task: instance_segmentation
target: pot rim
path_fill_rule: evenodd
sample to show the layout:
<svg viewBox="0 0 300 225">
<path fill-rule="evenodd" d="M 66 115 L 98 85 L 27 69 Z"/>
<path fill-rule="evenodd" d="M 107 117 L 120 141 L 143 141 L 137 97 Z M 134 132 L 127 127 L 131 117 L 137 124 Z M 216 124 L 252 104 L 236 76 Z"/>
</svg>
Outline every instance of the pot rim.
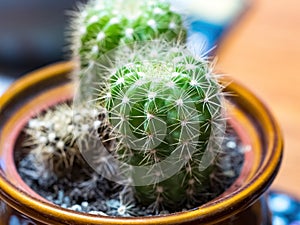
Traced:
<svg viewBox="0 0 300 225">
<path fill-rule="evenodd" d="M 182 222 L 186 222 L 203 217 L 214 217 L 217 215 L 223 215 L 222 219 L 231 215 L 224 210 L 230 206 L 240 211 L 242 210 L 241 206 L 246 199 L 253 201 L 271 184 L 279 168 L 283 152 L 283 140 L 281 131 L 276 121 L 271 113 L 264 103 L 259 100 L 253 93 L 240 84 L 227 78 L 222 78 L 222 83 L 231 83 L 226 87 L 226 91 L 238 93 L 240 98 L 250 101 L 254 104 L 257 118 L 265 129 L 269 131 L 265 133 L 268 147 L 266 150 L 267 154 L 265 162 L 260 167 L 249 183 L 238 190 L 213 202 L 213 204 L 208 203 L 198 208 L 184 212 L 174 213 L 164 216 L 140 217 L 128 218 L 104 216 L 97 216 L 89 214 L 76 212 L 59 207 L 41 200 L 23 191 L 8 181 L 2 171 L 0 171 L 0 194 L 3 199 L 19 211 L 25 214 L 34 211 L 39 213 L 36 219 L 39 220 L 43 214 L 54 215 L 62 221 L 78 221 L 82 224 L 100 224 L 139 224 L 143 223 L 152 224 L 172 224 Z M 62 74 L 68 73 L 74 69 L 75 65 L 73 62 L 64 62 L 51 65 L 31 73 L 20 79 L 9 88 L 0 99 L 0 109 L 8 103 L 10 99 L 19 94 L 26 88 L 45 79 Z M 253 110 L 253 106 L 245 104 L 244 108 Z"/>
</svg>

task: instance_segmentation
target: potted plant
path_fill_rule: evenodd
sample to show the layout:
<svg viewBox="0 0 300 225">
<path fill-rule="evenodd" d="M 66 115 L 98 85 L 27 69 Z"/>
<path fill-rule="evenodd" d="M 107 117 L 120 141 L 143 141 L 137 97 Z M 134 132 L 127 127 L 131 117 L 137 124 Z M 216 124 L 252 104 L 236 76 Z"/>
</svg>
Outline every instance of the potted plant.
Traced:
<svg viewBox="0 0 300 225">
<path fill-rule="evenodd" d="M 72 63 L 64 63 L 52 66 L 29 75 L 16 83 L 1 98 L 0 148 L 1 152 L 1 175 L 0 179 L 1 197 L 6 204 L 2 218 L 8 225 L 12 219 L 22 222 L 48 224 L 245 224 L 271 224 L 263 194 L 272 182 L 279 168 L 282 152 L 282 143 L 280 131 L 272 116 L 263 104 L 250 92 L 242 86 L 225 78 L 216 79 L 209 61 L 192 53 L 182 42 L 176 42 L 178 36 L 164 36 L 166 29 L 154 29 L 152 21 L 149 25 L 149 12 L 146 24 L 151 28 L 137 34 L 135 41 L 144 41 L 143 37 L 157 31 L 163 32 L 150 37 L 158 39 L 118 47 L 122 38 L 119 23 L 129 24 L 123 19 L 114 24 L 106 11 L 98 21 L 95 17 L 95 7 L 91 7 L 92 16 L 84 15 L 88 22 L 88 29 L 84 30 L 76 48 L 80 56 L 80 68 Z M 100 21 L 105 20 L 107 24 L 99 26 L 113 31 L 106 41 L 107 34 L 95 35 L 95 25 Z M 108 48 L 99 54 L 99 45 L 90 45 L 101 35 L 101 43 Z M 69 79 L 70 72 L 79 74 L 80 84 Z M 84 199 L 94 199 L 100 209 L 92 210 L 91 204 Z M 56 192 L 54 197 L 47 195 L 49 186 Z M 18 217 L 10 216 L 13 207 L 17 211 Z M 68 195 L 64 194 L 63 186 L 70 186 Z M 242 165 L 233 161 L 242 155 Z M 157 12 L 159 7 L 151 5 L 152 9 Z M 94 91 L 95 81 L 99 90 Z M 163 16 L 162 21 L 170 21 Z M 166 6 L 158 1 L 159 6 Z M 185 30 L 180 27 L 180 34 Z M 91 30 L 92 36 L 86 35 Z M 108 3 L 107 8 L 114 7 Z M 75 86 L 79 89 L 76 95 Z M 72 203 L 78 201 L 81 205 Z"/>
</svg>

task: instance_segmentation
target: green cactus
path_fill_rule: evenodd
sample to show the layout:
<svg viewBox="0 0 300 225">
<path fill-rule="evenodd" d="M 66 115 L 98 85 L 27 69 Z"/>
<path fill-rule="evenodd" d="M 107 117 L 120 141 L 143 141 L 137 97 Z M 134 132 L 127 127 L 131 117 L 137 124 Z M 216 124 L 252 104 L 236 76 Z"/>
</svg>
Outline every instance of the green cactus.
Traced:
<svg viewBox="0 0 300 225">
<path fill-rule="evenodd" d="M 224 130 L 221 87 L 217 82 L 212 72 L 209 62 L 190 53 L 185 47 L 172 45 L 159 41 L 155 43 L 145 43 L 146 48 L 137 47 L 137 51 L 132 61 L 118 68 L 109 78 L 106 90 L 100 94 L 100 102 L 108 109 L 110 121 L 118 135 L 119 144 L 116 151 L 120 161 L 124 162 L 123 171 L 128 172 L 129 180 L 135 187 L 137 199 L 143 204 L 153 204 L 155 208 L 163 207 L 175 210 L 185 205 L 194 206 L 205 201 L 208 194 L 213 195 L 210 191 L 210 178 L 214 171 L 216 157 Z M 153 46 L 158 43 L 164 47 L 155 52 L 155 57 L 151 57 L 153 53 Z"/>
<path fill-rule="evenodd" d="M 81 84 L 87 83 L 91 84 L 95 76 L 103 77 L 103 73 L 98 70 L 104 67 L 108 66 L 105 62 L 101 62 L 101 57 L 105 54 L 119 46 L 140 41 L 152 40 L 156 38 L 164 38 L 169 41 L 174 40 L 185 40 L 186 30 L 183 24 L 182 16 L 172 10 L 170 4 L 163 0 L 108 0 L 94 0 L 81 7 L 80 13 L 76 13 L 75 17 L 72 21 L 71 35 L 72 41 L 71 48 L 73 52 L 74 58 L 79 58 L 80 64 L 80 69 L 79 76 L 85 79 Z"/>
</svg>

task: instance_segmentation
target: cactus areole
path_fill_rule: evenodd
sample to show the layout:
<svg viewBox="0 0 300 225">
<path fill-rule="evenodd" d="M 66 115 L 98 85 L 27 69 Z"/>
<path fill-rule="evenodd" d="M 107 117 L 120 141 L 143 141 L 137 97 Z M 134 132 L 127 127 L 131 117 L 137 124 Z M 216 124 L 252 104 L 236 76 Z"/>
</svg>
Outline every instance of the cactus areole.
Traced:
<svg viewBox="0 0 300 225">
<path fill-rule="evenodd" d="M 202 58 L 194 56 L 184 47 L 179 46 L 173 47 L 157 53 L 156 57 L 149 60 L 143 60 L 138 56 L 130 63 L 120 67 L 109 77 L 107 88 L 100 94 L 101 103 L 108 109 L 109 119 L 115 130 L 118 140 L 116 151 L 118 158 L 122 163 L 121 170 L 128 178 L 129 183 L 135 187 L 137 198 L 144 204 L 153 204 L 170 208 L 177 208 L 188 203 L 192 205 L 200 201 L 202 193 L 209 193 L 210 187 L 210 175 L 214 172 L 215 163 L 225 128 L 222 107 L 222 97 L 221 88 L 212 73 L 210 64 Z"/>
</svg>

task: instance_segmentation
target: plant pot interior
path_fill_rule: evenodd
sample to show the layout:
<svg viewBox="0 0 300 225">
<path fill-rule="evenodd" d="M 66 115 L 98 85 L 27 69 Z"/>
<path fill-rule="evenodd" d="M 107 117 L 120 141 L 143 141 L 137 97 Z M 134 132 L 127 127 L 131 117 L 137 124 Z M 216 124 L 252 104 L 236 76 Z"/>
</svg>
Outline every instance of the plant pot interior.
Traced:
<svg viewBox="0 0 300 225">
<path fill-rule="evenodd" d="M 4 192 L 8 192 L 4 199 L 27 216 L 33 209 L 41 213 L 40 215 L 35 214 L 34 218 L 39 221 L 43 217 L 47 217 L 54 221 L 58 221 L 63 218 L 70 223 L 76 221 L 82 223 L 95 224 L 100 222 L 112 224 L 124 223 L 133 224 L 145 219 L 141 218 L 124 220 L 112 217 L 103 217 L 84 214 L 57 207 L 33 191 L 19 176 L 14 158 L 21 158 L 25 156 L 19 151 L 23 141 L 22 131 L 30 119 L 41 113 L 48 108 L 62 102 L 71 100 L 74 92 L 74 86 L 68 77 L 73 67 L 72 63 L 63 63 L 32 74 L 24 78 L 21 85 L 16 84 L 11 88 L 9 93 L 2 97 L 0 128 L 1 134 L 0 145 L 1 149 L 1 180 L 8 183 Z M 151 223 L 163 222 L 186 221 L 197 218 L 201 221 L 201 215 L 206 215 L 204 221 L 217 221 L 221 215 L 224 220 L 256 201 L 272 182 L 276 174 L 280 164 L 282 144 L 278 127 L 263 104 L 253 96 L 254 95 L 237 83 L 233 82 L 228 85 L 225 91 L 233 93 L 228 99 L 228 116 L 230 125 L 241 141 L 244 150 L 244 163 L 240 175 L 226 191 L 216 198 L 197 208 L 181 213 L 171 214 L 165 218 L 158 216 L 151 219 Z M 9 194 L 13 195 L 20 190 L 13 200 Z M 26 205 L 22 209 L 18 206 L 20 203 Z M 227 83 L 228 79 L 221 82 Z M 230 204 L 231 210 L 227 209 Z"/>
</svg>

